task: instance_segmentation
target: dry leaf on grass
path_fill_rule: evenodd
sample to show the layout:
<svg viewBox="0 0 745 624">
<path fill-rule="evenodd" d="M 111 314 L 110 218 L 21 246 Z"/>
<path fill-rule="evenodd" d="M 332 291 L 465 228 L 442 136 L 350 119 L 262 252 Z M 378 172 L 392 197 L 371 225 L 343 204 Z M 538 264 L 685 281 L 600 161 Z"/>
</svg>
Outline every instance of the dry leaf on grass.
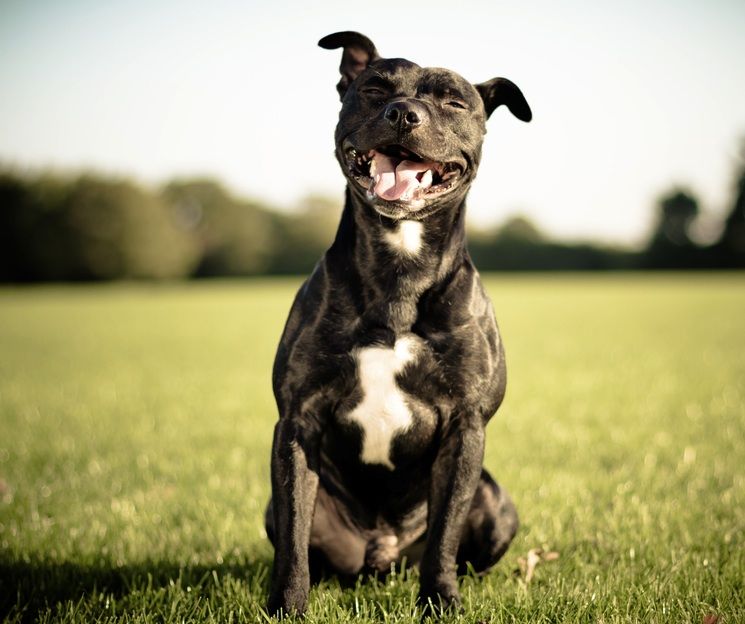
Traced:
<svg viewBox="0 0 745 624">
<path fill-rule="evenodd" d="M 716 614 L 708 614 L 703 617 L 703 624 L 718 624 L 720 620 L 720 616 Z"/>
<path fill-rule="evenodd" d="M 525 585 L 530 583 L 535 573 L 535 569 L 539 563 L 544 562 L 553 561 L 559 558 L 559 553 L 554 551 L 547 552 L 540 548 L 533 548 L 528 551 L 526 558 L 520 557 L 518 560 L 519 570 L 517 571 L 519 576 L 524 578 Z"/>
</svg>

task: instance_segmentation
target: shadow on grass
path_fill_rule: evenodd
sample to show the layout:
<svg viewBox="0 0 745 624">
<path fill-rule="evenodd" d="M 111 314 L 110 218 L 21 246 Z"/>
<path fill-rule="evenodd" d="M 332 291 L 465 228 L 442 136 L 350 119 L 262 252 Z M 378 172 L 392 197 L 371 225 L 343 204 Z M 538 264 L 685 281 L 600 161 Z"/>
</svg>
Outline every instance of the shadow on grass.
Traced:
<svg viewBox="0 0 745 624">
<path fill-rule="evenodd" d="M 36 621 L 48 608 L 54 612 L 56 606 L 70 601 L 75 602 L 97 595 L 104 598 L 108 596 L 125 601 L 129 595 L 177 586 L 189 592 L 193 588 L 200 588 L 219 579 L 231 578 L 246 584 L 246 593 L 260 586 L 264 597 L 268 589 L 271 559 L 267 557 L 244 563 L 232 563 L 209 565 L 193 565 L 164 561 L 147 561 L 136 564 L 120 566 L 108 563 L 88 564 L 66 562 L 54 563 L 39 561 L 0 561 L 0 621 L 12 616 L 26 622 Z"/>
</svg>

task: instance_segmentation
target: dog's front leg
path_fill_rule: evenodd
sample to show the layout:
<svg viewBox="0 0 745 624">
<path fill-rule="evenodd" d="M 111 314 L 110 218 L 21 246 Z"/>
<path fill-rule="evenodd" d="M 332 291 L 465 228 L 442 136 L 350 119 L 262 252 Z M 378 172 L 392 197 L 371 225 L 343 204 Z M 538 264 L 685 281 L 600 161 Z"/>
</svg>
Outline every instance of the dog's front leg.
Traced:
<svg viewBox="0 0 745 624">
<path fill-rule="evenodd" d="M 458 415 L 451 421 L 434 462 L 428 502 L 428 517 L 426 546 L 421 562 L 421 583 L 419 597 L 420 604 L 428 611 L 431 604 L 436 610 L 460 603 L 456 573 L 456 556 L 464 525 L 481 473 L 484 449 L 484 430 L 482 420 Z"/>
<path fill-rule="evenodd" d="M 269 614 L 303 613 L 306 606 L 310 583 L 308 555 L 310 533 L 318 484 L 318 454 L 320 436 L 317 430 L 301 419 L 288 417 L 280 419 L 275 428 L 271 464 L 271 475 L 275 537 L 275 556 L 268 605 Z"/>
</svg>

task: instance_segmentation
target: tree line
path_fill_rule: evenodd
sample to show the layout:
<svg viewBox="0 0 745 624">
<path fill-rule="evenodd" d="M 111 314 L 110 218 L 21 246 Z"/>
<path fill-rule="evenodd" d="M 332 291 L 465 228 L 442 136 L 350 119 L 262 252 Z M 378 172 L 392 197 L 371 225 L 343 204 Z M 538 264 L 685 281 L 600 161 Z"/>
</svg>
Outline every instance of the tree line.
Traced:
<svg viewBox="0 0 745 624">
<path fill-rule="evenodd" d="M 261 202 L 237 197 L 218 182 L 208 179 L 175 180 L 154 189 L 126 179 L 99 174 L 64 175 L 46 172 L 26 173 L 5 169 L 0 172 L 0 281 L 11 282 L 149 279 L 307 273 L 333 239 L 341 209 L 341 199 L 310 194 L 292 211 L 278 210 Z M 480 270 L 579 270 L 745 268 L 745 166 L 740 167 L 729 210 L 715 243 L 698 244 L 692 234 L 699 212 L 699 204 L 692 192 L 676 188 L 661 197 L 657 206 L 657 223 L 645 249 L 641 251 L 613 248 L 589 243 L 573 244 L 551 240 L 524 217 L 513 217 L 500 227 L 470 232 L 470 250 Z"/>
</svg>

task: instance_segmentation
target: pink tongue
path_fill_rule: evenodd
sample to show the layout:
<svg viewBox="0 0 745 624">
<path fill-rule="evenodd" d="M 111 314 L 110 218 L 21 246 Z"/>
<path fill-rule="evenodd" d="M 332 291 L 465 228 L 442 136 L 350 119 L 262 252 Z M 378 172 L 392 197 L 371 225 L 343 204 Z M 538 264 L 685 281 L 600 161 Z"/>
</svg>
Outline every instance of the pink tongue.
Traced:
<svg viewBox="0 0 745 624">
<path fill-rule="evenodd" d="M 413 191 L 420 185 L 416 175 L 429 169 L 432 165 L 425 163 L 420 163 L 406 160 L 400 161 L 376 152 L 374 156 L 375 168 L 374 191 L 376 195 L 388 201 L 397 200 L 404 196 L 409 199 Z"/>
</svg>

